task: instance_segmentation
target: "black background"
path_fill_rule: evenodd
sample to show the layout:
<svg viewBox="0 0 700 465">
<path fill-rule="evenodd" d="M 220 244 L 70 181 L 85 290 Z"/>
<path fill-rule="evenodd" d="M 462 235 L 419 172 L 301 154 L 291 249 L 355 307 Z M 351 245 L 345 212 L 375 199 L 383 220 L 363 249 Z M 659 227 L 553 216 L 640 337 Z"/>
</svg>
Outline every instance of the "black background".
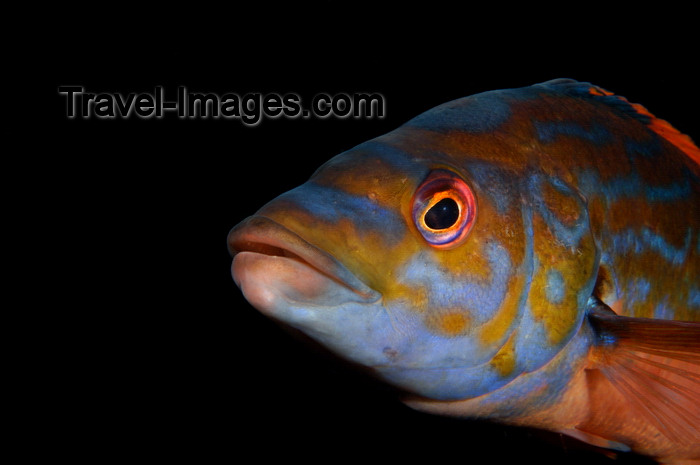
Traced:
<svg viewBox="0 0 700 465">
<path fill-rule="evenodd" d="M 501 17 L 445 12 L 440 17 L 403 24 L 397 11 L 381 16 L 370 11 L 282 11 L 272 6 L 267 11 L 169 10 L 118 10 L 59 17 L 55 35 L 45 41 L 38 74 L 52 76 L 47 88 L 49 130 L 34 136 L 46 149 L 26 158 L 41 194 L 39 251 L 43 256 L 39 266 L 51 304 L 40 320 L 50 337 L 41 355 L 42 432 L 51 440 L 44 446 L 51 455 L 82 461 L 121 459 L 184 460 L 198 463 L 241 460 L 306 460 L 316 464 L 347 460 L 507 463 L 533 458 L 540 463 L 647 463 L 645 459 L 623 453 L 616 461 L 566 438 L 527 430 L 424 415 L 401 405 L 391 391 L 305 347 L 248 306 L 233 283 L 225 240 L 229 229 L 273 197 L 304 182 L 323 161 L 366 140 L 381 135 L 435 105 L 481 91 L 523 86 L 563 76 L 588 81 L 640 103 L 698 141 L 696 80 L 688 68 L 691 47 L 684 37 L 661 37 L 662 18 L 645 27 L 600 19 L 573 30 L 566 21 L 506 28 Z M 182 84 L 192 91 L 223 93 L 299 93 L 307 102 L 317 93 L 379 92 L 386 98 L 385 119 L 265 119 L 253 128 L 235 120 L 161 118 L 69 119 L 58 85 L 80 85 L 92 92 L 149 92 L 161 85 L 169 97 Z M 601 29 L 615 31 L 612 37 L 601 37 Z M 77 26 L 83 16 L 93 22 Z"/>
</svg>

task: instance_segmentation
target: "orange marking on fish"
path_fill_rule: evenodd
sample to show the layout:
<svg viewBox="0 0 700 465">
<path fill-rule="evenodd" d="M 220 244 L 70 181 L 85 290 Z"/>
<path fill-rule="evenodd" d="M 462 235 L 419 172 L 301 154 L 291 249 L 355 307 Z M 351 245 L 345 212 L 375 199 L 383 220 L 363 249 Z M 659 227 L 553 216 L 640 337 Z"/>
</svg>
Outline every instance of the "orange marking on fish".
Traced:
<svg viewBox="0 0 700 465">
<path fill-rule="evenodd" d="M 510 375 L 515 368 L 516 363 L 515 354 L 515 332 L 510 336 L 506 342 L 492 359 L 490 363 L 502 377 L 506 377 Z"/>
<path fill-rule="evenodd" d="M 544 183 L 543 188 L 542 197 L 547 207 L 565 226 L 570 227 L 576 224 L 580 217 L 581 213 L 581 201 L 570 194 L 566 194 L 561 192 L 548 183 Z"/>
<path fill-rule="evenodd" d="M 486 346 L 496 343 L 502 340 L 514 326 L 514 322 L 520 310 L 519 305 L 521 296 L 524 289 L 526 280 L 524 274 L 518 274 L 510 278 L 508 285 L 509 290 L 497 314 L 479 328 L 479 339 L 482 344 Z"/>
<path fill-rule="evenodd" d="M 559 241 L 539 214 L 535 214 L 533 220 L 535 230 L 539 232 L 539 236 L 535 242 L 535 254 L 539 260 L 540 266 L 533 277 L 528 298 L 529 305 L 535 318 L 543 323 L 548 334 L 550 343 L 557 344 L 570 335 L 577 321 L 578 311 L 578 293 L 590 281 L 590 273 L 593 268 L 595 256 L 594 250 L 595 246 L 591 237 L 587 236 L 582 237 L 580 242 L 572 248 L 567 247 Z M 548 298 L 547 289 L 549 282 L 549 273 L 553 271 L 560 273 L 564 283 L 564 292 L 559 302 L 553 302 Z"/>
<path fill-rule="evenodd" d="M 695 145 L 690 137 L 680 132 L 665 120 L 656 117 L 640 104 L 630 103 L 638 112 L 651 118 L 649 126 L 652 130 L 673 144 L 691 158 L 696 164 L 700 164 L 700 149 Z"/>
<path fill-rule="evenodd" d="M 448 336 L 456 336 L 465 332 L 469 328 L 470 320 L 469 316 L 465 311 L 457 309 L 459 310 L 449 312 L 439 316 L 437 323 L 440 332 Z"/>
</svg>

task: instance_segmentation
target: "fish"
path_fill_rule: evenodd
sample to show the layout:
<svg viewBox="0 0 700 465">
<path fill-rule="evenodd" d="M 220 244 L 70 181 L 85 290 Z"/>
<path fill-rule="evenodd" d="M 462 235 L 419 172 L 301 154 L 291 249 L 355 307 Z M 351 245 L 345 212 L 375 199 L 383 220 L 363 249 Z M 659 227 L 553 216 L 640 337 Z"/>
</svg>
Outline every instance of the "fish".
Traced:
<svg viewBox="0 0 700 465">
<path fill-rule="evenodd" d="M 557 79 L 525 87 L 488 91 L 444 103 L 413 118 L 392 131 L 330 158 L 303 184 L 271 200 L 232 228 L 228 236 L 232 278 L 250 305 L 269 318 L 297 331 L 396 389 L 407 406 L 428 413 L 528 427 L 566 434 L 602 450 L 631 451 L 667 464 L 700 463 L 700 152 L 692 139 L 641 106 L 596 85 L 571 79 Z"/>
</svg>

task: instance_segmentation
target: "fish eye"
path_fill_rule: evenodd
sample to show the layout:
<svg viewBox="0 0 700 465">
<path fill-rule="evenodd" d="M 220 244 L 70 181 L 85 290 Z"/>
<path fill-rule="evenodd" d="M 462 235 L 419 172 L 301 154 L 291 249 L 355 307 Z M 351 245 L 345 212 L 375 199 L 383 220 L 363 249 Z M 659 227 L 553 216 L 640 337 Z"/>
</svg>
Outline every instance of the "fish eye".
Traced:
<svg viewBox="0 0 700 465">
<path fill-rule="evenodd" d="M 470 230 L 475 218 L 476 206 L 474 194 L 465 181 L 453 172 L 441 169 L 434 170 L 418 188 L 413 199 L 413 219 L 416 227 L 426 241 L 433 247 L 445 249 L 455 247 L 460 244 Z"/>
</svg>

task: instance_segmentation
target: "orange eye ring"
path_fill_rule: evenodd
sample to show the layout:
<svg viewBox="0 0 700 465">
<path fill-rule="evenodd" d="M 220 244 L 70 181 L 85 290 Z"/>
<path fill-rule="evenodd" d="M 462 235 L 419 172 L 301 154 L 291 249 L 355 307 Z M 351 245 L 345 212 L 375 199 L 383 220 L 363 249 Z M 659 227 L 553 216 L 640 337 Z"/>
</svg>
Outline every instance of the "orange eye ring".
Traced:
<svg viewBox="0 0 700 465">
<path fill-rule="evenodd" d="M 476 214 L 476 201 L 472 191 L 463 179 L 451 171 L 441 169 L 433 171 L 419 187 L 414 194 L 412 212 L 415 226 L 427 242 L 435 248 L 446 249 L 455 247 L 462 242 L 473 225 Z"/>
</svg>

